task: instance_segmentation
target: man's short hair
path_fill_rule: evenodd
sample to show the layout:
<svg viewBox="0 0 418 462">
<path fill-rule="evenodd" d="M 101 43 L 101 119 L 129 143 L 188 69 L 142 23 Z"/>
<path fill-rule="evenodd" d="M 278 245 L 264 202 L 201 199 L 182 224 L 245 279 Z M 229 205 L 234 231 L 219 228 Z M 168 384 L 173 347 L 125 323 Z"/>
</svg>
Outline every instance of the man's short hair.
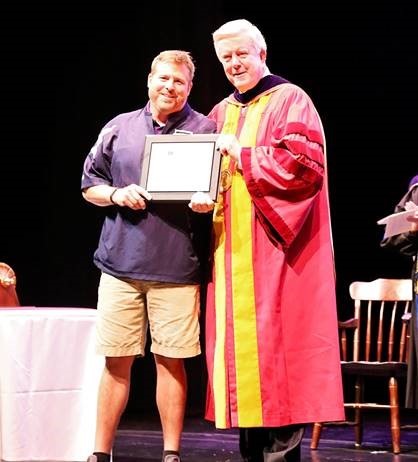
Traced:
<svg viewBox="0 0 418 462">
<path fill-rule="evenodd" d="M 190 75 L 190 79 L 193 80 L 195 71 L 195 66 L 193 62 L 193 58 L 189 52 L 181 50 L 166 50 L 158 54 L 153 60 L 151 66 L 151 75 L 155 72 L 157 64 L 162 63 L 168 63 L 185 64 L 189 70 Z"/>
<path fill-rule="evenodd" d="M 248 37 L 258 49 L 266 51 L 267 49 L 265 38 L 257 27 L 247 20 L 243 19 L 238 19 L 227 22 L 221 26 L 212 34 L 214 43 L 216 49 L 216 43 L 220 40 L 227 38 L 235 37 L 239 35 L 243 35 Z"/>
</svg>

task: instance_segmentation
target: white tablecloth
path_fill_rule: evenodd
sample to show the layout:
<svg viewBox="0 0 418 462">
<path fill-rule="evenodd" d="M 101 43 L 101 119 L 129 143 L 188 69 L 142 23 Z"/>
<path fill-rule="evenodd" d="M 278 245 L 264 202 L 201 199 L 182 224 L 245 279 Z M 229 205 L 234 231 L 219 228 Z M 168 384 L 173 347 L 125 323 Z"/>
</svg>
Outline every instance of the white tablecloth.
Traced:
<svg viewBox="0 0 418 462">
<path fill-rule="evenodd" d="M 105 359 L 94 352 L 96 310 L 84 308 L 0 308 L 0 460 L 5 461 L 84 461 L 93 450 L 98 386 Z"/>
</svg>

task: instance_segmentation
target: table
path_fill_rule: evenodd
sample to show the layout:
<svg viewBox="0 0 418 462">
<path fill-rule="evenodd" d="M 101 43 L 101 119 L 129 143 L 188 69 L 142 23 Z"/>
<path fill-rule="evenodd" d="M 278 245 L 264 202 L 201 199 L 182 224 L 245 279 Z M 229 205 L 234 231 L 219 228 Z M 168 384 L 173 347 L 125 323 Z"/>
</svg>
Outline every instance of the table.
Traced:
<svg viewBox="0 0 418 462">
<path fill-rule="evenodd" d="M 96 310 L 85 308 L 56 308 L 20 307 L 18 308 L 0 308 L 0 461 L 84 461 L 93 450 L 98 386 L 105 359 L 94 352 Z"/>
</svg>

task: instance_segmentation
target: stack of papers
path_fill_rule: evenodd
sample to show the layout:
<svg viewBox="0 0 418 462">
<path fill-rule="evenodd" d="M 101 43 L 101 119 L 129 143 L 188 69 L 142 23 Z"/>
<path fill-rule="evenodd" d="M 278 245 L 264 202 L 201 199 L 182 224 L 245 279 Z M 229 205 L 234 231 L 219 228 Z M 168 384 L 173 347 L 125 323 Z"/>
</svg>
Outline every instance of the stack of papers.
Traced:
<svg viewBox="0 0 418 462">
<path fill-rule="evenodd" d="M 412 217 L 416 212 L 416 210 L 410 210 L 402 212 L 395 213 L 381 219 L 376 224 L 386 225 L 385 233 L 384 238 L 410 231 L 411 227 L 411 221 L 408 221 L 407 218 Z"/>
</svg>

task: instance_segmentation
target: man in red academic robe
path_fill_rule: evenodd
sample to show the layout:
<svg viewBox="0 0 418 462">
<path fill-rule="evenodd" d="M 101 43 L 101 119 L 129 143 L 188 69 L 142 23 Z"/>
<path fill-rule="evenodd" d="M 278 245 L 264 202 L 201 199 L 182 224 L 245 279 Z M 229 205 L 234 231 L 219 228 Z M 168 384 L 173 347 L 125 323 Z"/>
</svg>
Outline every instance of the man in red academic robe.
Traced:
<svg viewBox="0 0 418 462">
<path fill-rule="evenodd" d="M 219 134 L 218 147 L 223 155 L 221 178 L 222 191 L 215 205 L 208 201 L 205 207 L 193 200 L 190 205 L 196 211 L 209 211 L 214 205 L 213 277 L 208 289 L 206 342 L 209 388 L 206 417 L 214 421 L 218 428 L 240 427 L 240 450 L 245 461 L 299 461 L 301 441 L 305 424 L 311 422 L 343 420 L 344 416 L 338 340 L 333 251 L 330 225 L 324 136 L 319 116 L 310 98 L 301 88 L 269 72 L 266 63 L 266 44 L 261 32 L 245 19 L 226 23 L 213 34 L 216 54 L 236 91 L 214 107 L 209 116 L 217 122 Z"/>
</svg>

